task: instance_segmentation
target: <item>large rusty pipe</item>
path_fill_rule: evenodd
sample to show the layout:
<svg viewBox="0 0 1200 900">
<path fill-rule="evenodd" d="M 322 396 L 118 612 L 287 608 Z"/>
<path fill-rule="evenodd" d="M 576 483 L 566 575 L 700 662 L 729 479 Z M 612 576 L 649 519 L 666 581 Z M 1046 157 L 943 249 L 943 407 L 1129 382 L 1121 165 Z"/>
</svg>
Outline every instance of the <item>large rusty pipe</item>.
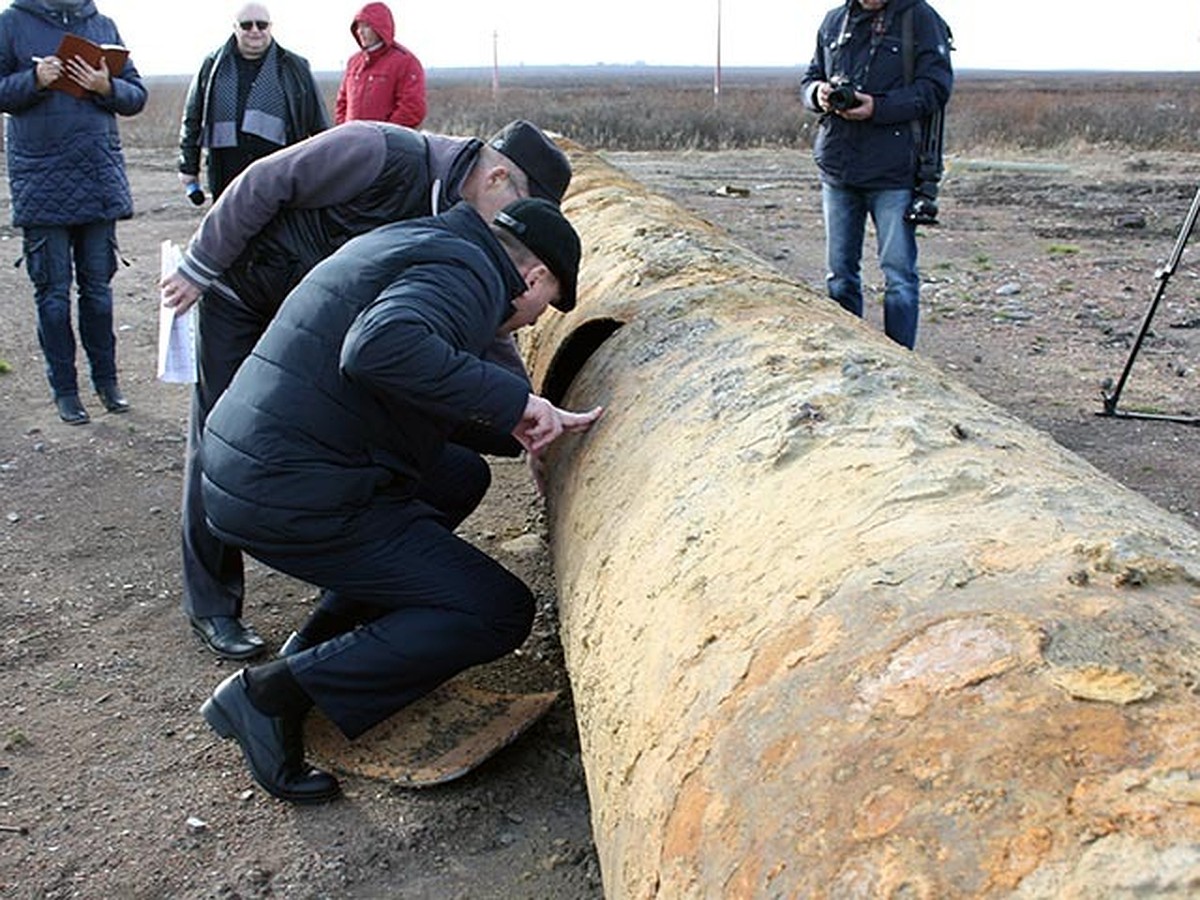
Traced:
<svg viewBox="0 0 1200 900">
<path fill-rule="evenodd" d="M 870 329 L 586 151 L 566 142 L 576 173 L 565 209 L 585 241 L 580 306 L 533 332 L 525 347 L 535 378 L 575 409 L 603 403 L 608 413 L 589 434 L 560 442 L 550 460 L 547 496 L 565 653 L 577 711 L 596 842 L 608 897 L 1040 897 L 1193 896 L 1200 886 L 1200 725 L 1197 535 L 1191 528 Z"/>
</svg>

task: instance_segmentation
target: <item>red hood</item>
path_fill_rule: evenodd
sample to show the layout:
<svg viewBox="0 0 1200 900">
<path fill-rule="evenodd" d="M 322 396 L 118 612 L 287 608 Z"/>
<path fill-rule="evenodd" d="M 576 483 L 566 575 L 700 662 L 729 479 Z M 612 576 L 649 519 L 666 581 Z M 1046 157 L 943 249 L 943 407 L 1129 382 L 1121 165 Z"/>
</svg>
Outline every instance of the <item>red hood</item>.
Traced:
<svg viewBox="0 0 1200 900">
<path fill-rule="evenodd" d="M 350 28 L 352 36 L 357 40 L 354 27 L 357 22 L 365 22 L 378 34 L 386 47 L 394 44 L 395 26 L 392 14 L 387 5 L 381 2 L 371 2 L 362 7 L 352 20 Z"/>
</svg>

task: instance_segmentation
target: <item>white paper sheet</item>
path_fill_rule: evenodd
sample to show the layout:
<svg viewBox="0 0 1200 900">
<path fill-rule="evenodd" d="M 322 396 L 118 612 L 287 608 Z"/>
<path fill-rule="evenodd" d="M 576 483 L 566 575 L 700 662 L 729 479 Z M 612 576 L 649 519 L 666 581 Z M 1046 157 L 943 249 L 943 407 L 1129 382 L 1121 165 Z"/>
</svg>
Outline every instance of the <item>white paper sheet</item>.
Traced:
<svg viewBox="0 0 1200 900">
<path fill-rule="evenodd" d="M 175 316 L 175 309 L 160 304 L 160 312 L 158 342 L 157 376 L 160 381 L 171 383 L 194 383 L 196 379 L 194 305 L 181 315 Z M 178 247 L 171 240 L 164 240 L 161 245 L 161 274 L 163 278 L 176 270 L 181 257 Z"/>
</svg>

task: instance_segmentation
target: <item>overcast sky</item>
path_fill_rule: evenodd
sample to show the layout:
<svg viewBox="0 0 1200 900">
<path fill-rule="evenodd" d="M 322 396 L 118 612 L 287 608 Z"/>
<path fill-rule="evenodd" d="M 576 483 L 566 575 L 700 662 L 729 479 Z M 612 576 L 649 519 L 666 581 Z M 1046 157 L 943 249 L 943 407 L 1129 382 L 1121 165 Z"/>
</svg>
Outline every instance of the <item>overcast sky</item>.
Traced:
<svg viewBox="0 0 1200 900">
<path fill-rule="evenodd" d="M 623 64 L 711 66 L 716 60 L 718 4 L 721 10 L 721 58 L 723 66 L 801 66 L 812 54 L 817 26 L 832 0 L 455 0 L 440 2 L 389 3 L 398 23 L 398 39 L 416 53 L 427 68 L 492 65 L 494 40 L 501 66 Z M 1193 71 L 1200 69 L 1200 0 L 1186 0 L 1141 8 L 1135 3 L 1069 2 L 1065 0 L 938 0 L 934 5 L 948 21 L 955 35 L 957 68 L 1090 69 Z M 163 0 L 95 0 L 100 11 L 114 18 L 142 74 L 192 74 L 204 54 L 228 37 L 239 4 L 223 1 L 185 5 Z M 268 2 L 278 42 L 308 58 L 316 70 L 340 70 L 354 48 L 348 25 L 362 3 L 333 0 L 275 0 Z"/>
</svg>

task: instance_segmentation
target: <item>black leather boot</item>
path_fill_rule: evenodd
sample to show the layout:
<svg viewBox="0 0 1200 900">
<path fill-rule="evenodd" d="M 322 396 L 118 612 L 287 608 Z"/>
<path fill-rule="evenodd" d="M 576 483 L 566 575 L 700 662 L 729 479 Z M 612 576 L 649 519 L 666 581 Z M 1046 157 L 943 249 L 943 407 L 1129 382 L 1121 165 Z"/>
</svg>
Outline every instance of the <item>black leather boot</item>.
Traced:
<svg viewBox="0 0 1200 900">
<path fill-rule="evenodd" d="M 256 782 L 267 792 L 280 799 L 299 804 L 321 803 L 333 799 L 341 791 L 337 781 L 331 774 L 309 767 L 304 760 L 302 719 L 289 716 L 271 716 L 259 710 L 249 699 L 244 669 L 224 680 L 201 708 L 203 716 L 216 733 L 223 738 L 236 740 L 241 747 L 247 765 Z"/>
<path fill-rule="evenodd" d="M 116 383 L 97 387 L 97 393 L 106 410 L 111 413 L 122 413 L 128 411 L 131 406 Z"/>
<path fill-rule="evenodd" d="M 238 618 L 233 616 L 215 616 L 211 617 L 194 617 L 190 619 L 192 629 L 197 634 L 208 649 L 224 658 L 237 660 L 248 659 L 261 653 L 265 648 L 265 642 L 252 627 L 245 624 Z"/>
<path fill-rule="evenodd" d="M 70 425 L 81 425 L 89 422 L 91 418 L 81 403 L 78 394 L 66 394 L 55 398 L 56 407 L 61 420 Z"/>
</svg>

